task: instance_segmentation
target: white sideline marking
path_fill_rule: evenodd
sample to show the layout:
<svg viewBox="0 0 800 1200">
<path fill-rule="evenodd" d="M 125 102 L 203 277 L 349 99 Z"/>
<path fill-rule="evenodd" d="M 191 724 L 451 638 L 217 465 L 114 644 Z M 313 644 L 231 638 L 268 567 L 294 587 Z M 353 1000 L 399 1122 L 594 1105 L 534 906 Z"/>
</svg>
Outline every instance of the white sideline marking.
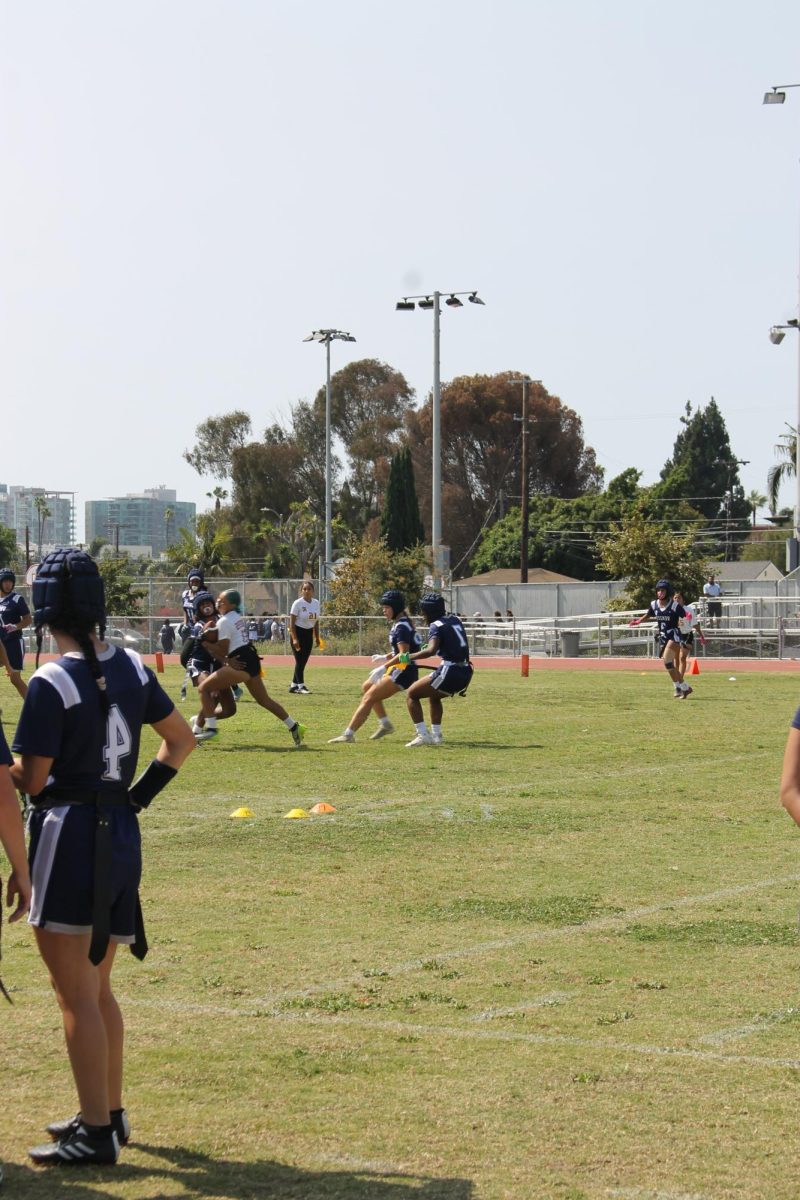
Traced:
<svg viewBox="0 0 800 1200">
<path fill-rule="evenodd" d="M 483 1021 L 511 1016 L 541 1007 L 556 1006 L 578 996 L 580 993 L 576 991 L 568 992 L 560 992 L 556 991 L 512 1006 L 501 1007 L 501 1006 L 492 1007 L 470 1018 L 474 1022 Z"/>
<path fill-rule="evenodd" d="M 720 1045 L 730 1041 L 735 1041 L 763 1031 L 798 1013 L 798 1007 L 789 1007 L 770 1013 L 755 1017 L 752 1021 L 741 1026 L 712 1032 L 698 1037 L 697 1041 L 703 1044 Z"/>
<path fill-rule="evenodd" d="M 327 1029 L 333 1025 L 355 1026 L 364 1034 L 373 1030 L 393 1034 L 508 1042 L 547 1046 L 570 1046 L 605 1053 L 626 1053 L 654 1057 L 680 1059 L 724 1065 L 800 1069 L 800 1059 L 727 1053 L 681 1047 L 658 1046 L 628 1042 L 606 1041 L 572 1035 L 542 1034 L 472 1025 L 464 1027 L 406 1022 L 399 1020 L 374 1018 L 366 1009 L 363 1015 L 328 1014 L 310 1011 L 296 1012 L 266 1011 L 251 1004 L 240 1008 L 229 1006 L 144 998 L 133 993 L 124 997 L 125 1006 L 194 1015 L 222 1016 L 249 1019 L 260 1016 L 295 1025 L 309 1024 Z"/>
<path fill-rule="evenodd" d="M 447 962 L 507 950 L 514 947 L 612 929 L 659 913 L 684 909 L 738 896 L 773 887 L 779 887 L 800 882 L 800 872 L 789 875 L 721 889 L 700 895 L 681 897 L 656 904 L 643 906 L 620 913 L 592 919 L 583 923 L 553 928 L 535 929 L 515 937 L 502 938 L 447 950 L 435 951 L 436 961 Z M 271 993 L 257 998 L 254 1002 L 260 1006 L 277 1005 L 286 1001 L 341 990 L 358 983 L 363 983 L 364 975 L 360 973 L 293 990 Z M 398 963 L 383 968 L 390 978 L 419 970 L 432 956 L 427 955 Z"/>
<path fill-rule="evenodd" d="M 420 1023 L 408 1023 L 398 1020 L 365 1019 L 361 1016 L 334 1015 L 306 1012 L 301 1014 L 281 1014 L 279 1019 L 300 1022 L 306 1021 L 316 1025 L 336 1024 L 357 1026 L 363 1031 L 374 1029 L 385 1032 L 404 1034 L 414 1033 L 424 1036 L 511 1042 L 535 1045 L 562 1045 L 586 1048 L 594 1051 L 637 1054 L 654 1057 L 685 1059 L 724 1065 L 746 1065 L 755 1067 L 800 1069 L 800 1060 L 752 1055 L 731 1055 L 682 1047 L 666 1047 L 626 1042 L 605 1041 L 569 1035 L 539 1034 L 488 1028 L 428 1025 Z"/>
</svg>

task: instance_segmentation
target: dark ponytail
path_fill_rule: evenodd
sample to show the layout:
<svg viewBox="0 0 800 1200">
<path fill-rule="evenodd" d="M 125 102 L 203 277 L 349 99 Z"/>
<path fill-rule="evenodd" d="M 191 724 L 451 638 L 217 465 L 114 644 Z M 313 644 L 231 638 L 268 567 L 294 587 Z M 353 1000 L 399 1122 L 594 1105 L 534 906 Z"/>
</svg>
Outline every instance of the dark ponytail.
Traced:
<svg viewBox="0 0 800 1200">
<path fill-rule="evenodd" d="M 76 640 L 99 691 L 102 710 L 106 713 L 110 710 L 106 687 L 106 681 L 91 636 L 96 627 L 96 623 L 73 613 L 65 613 L 55 626 L 50 627 Z M 105 633 L 105 621 L 100 624 L 98 631 L 101 641 Z"/>
</svg>

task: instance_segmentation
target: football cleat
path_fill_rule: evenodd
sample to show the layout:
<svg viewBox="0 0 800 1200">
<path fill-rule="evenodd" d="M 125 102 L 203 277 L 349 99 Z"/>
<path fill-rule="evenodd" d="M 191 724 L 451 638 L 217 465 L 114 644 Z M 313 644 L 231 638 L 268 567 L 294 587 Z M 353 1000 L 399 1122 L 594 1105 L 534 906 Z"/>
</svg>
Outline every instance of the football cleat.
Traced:
<svg viewBox="0 0 800 1200">
<path fill-rule="evenodd" d="M 435 735 L 431 734 L 431 741 L 433 745 L 442 745 L 444 741 L 443 735 Z"/>
<path fill-rule="evenodd" d="M 71 1128 L 60 1140 L 35 1147 L 28 1151 L 29 1157 L 35 1162 L 42 1165 L 111 1165 L 117 1162 L 119 1154 L 119 1143 L 117 1135 L 113 1129 L 107 1134 L 91 1134 L 81 1120 L 75 1128 Z"/>
<path fill-rule="evenodd" d="M 394 726 L 390 723 L 379 725 L 378 729 L 371 735 L 370 740 L 378 740 L 394 732 L 395 732 Z"/>
<path fill-rule="evenodd" d="M 199 744 L 213 739 L 218 736 L 218 730 L 206 728 L 204 727 L 195 734 L 195 741 Z"/>
<path fill-rule="evenodd" d="M 82 1122 L 81 1114 L 79 1113 L 69 1119 L 53 1122 L 46 1127 L 46 1131 L 54 1141 L 59 1141 L 78 1129 Z M 129 1142 L 131 1127 L 125 1108 L 111 1111 L 111 1124 L 121 1147 Z"/>
<path fill-rule="evenodd" d="M 355 734 L 345 732 L 340 735 L 328 740 L 328 744 L 339 743 L 351 743 L 355 742 Z"/>
<path fill-rule="evenodd" d="M 298 722 L 295 722 L 295 724 L 290 731 L 295 745 L 298 749 L 302 744 L 304 740 L 306 732 L 306 727 Z"/>
<path fill-rule="evenodd" d="M 296 689 L 299 694 L 305 694 L 303 695 L 311 694 L 310 689 L 307 688 L 305 684 L 301 684 Z"/>
<path fill-rule="evenodd" d="M 427 734 L 423 735 L 419 734 L 414 738 L 410 742 L 406 743 L 406 748 L 409 748 L 426 745 L 433 745 L 434 743 L 431 735 Z"/>
<path fill-rule="evenodd" d="M 296 694 L 299 690 L 299 686 L 295 683 L 290 683 L 288 690 L 290 694 Z"/>
</svg>

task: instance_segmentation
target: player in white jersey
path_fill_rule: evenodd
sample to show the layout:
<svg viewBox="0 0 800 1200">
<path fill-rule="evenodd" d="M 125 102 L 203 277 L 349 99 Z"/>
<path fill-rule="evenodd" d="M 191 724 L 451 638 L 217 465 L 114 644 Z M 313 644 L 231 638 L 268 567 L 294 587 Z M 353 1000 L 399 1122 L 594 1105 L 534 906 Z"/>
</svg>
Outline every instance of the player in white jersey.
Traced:
<svg viewBox="0 0 800 1200">
<path fill-rule="evenodd" d="M 200 684 L 198 689 L 201 701 L 204 726 L 196 735 L 198 743 L 218 736 L 215 711 L 217 691 L 243 684 L 258 704 L 284 723 L 291 733 L 295 746 L 301 747 L 306 728 L 291 717 L 279 703 L 269 696 L 261 677 L 260 659 L 248 636 L 248 621 L 241 613 L 241 597 L 238 591 L 230 589 L 221 593 L 217 601 L 218 620 L 214 629 L 204 631 L 200 639 L 220 665 L 217 670 Z"/>
</svg>

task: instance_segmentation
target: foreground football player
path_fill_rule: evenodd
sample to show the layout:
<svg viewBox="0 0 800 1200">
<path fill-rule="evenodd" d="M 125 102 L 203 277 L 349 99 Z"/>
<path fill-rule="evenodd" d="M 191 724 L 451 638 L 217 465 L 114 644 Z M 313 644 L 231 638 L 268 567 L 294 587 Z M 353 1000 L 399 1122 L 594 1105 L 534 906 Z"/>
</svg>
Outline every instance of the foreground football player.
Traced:
<svg viewBox="0 0 800 1200">
<path fill-rule="evenodd" d="M 47 1125 L 52 1141 L 28 1151 L 34 1162 L 50 1165 L 114 1164 L 131 1130 L 123 1104 L 123 1019 L 110 985 L 116 946 L 127 943 L 138 958 L 147 950 L 138 896 L 141 867 L 141 845 L 137 816 L 172 779 L 195 745 L 191 731 L 138 653 L 104 644 L 105 610 L 103 583 L 93 559 L 79 549 L 57 549 L 40 562 L 32 593 L 38 644 L 43 626 L 49 627 L 62 657 L 39 667 L 31 679 L 13 745 L 18 757 L 10 772 L 16 787 L 32 796 L 29 855 L 33 889 L 29 919 L 61 1009 L 65 1038 L 80 1109 L 75 1117 Z M 162 740 L 155 758 L 132 787 L 143 724 L 151 724 Z"/>
<path fill-rule="evenodd" d="M 428 640 L 426 646 L 410 655 L 411 662 L 438 656 L 441 662 L 430 675 L 420 679 L 409 688 L 406 696 L 409 713 L 416 729 L 416 736 L 405 746 L 441 745 L 443 741 L 442 729 L 443 699 L 466 693 L 472 679 L 473 667 L 470 661 L 467 635 L 460 618 L 455 614 L 447 614 L 443 597 L 436 593 L 425 593 L 418 604 L 429 623 Z M 429 702 L 431 729 L 426 727 L 422 705 L 424 698 Z"/>
</svg>

